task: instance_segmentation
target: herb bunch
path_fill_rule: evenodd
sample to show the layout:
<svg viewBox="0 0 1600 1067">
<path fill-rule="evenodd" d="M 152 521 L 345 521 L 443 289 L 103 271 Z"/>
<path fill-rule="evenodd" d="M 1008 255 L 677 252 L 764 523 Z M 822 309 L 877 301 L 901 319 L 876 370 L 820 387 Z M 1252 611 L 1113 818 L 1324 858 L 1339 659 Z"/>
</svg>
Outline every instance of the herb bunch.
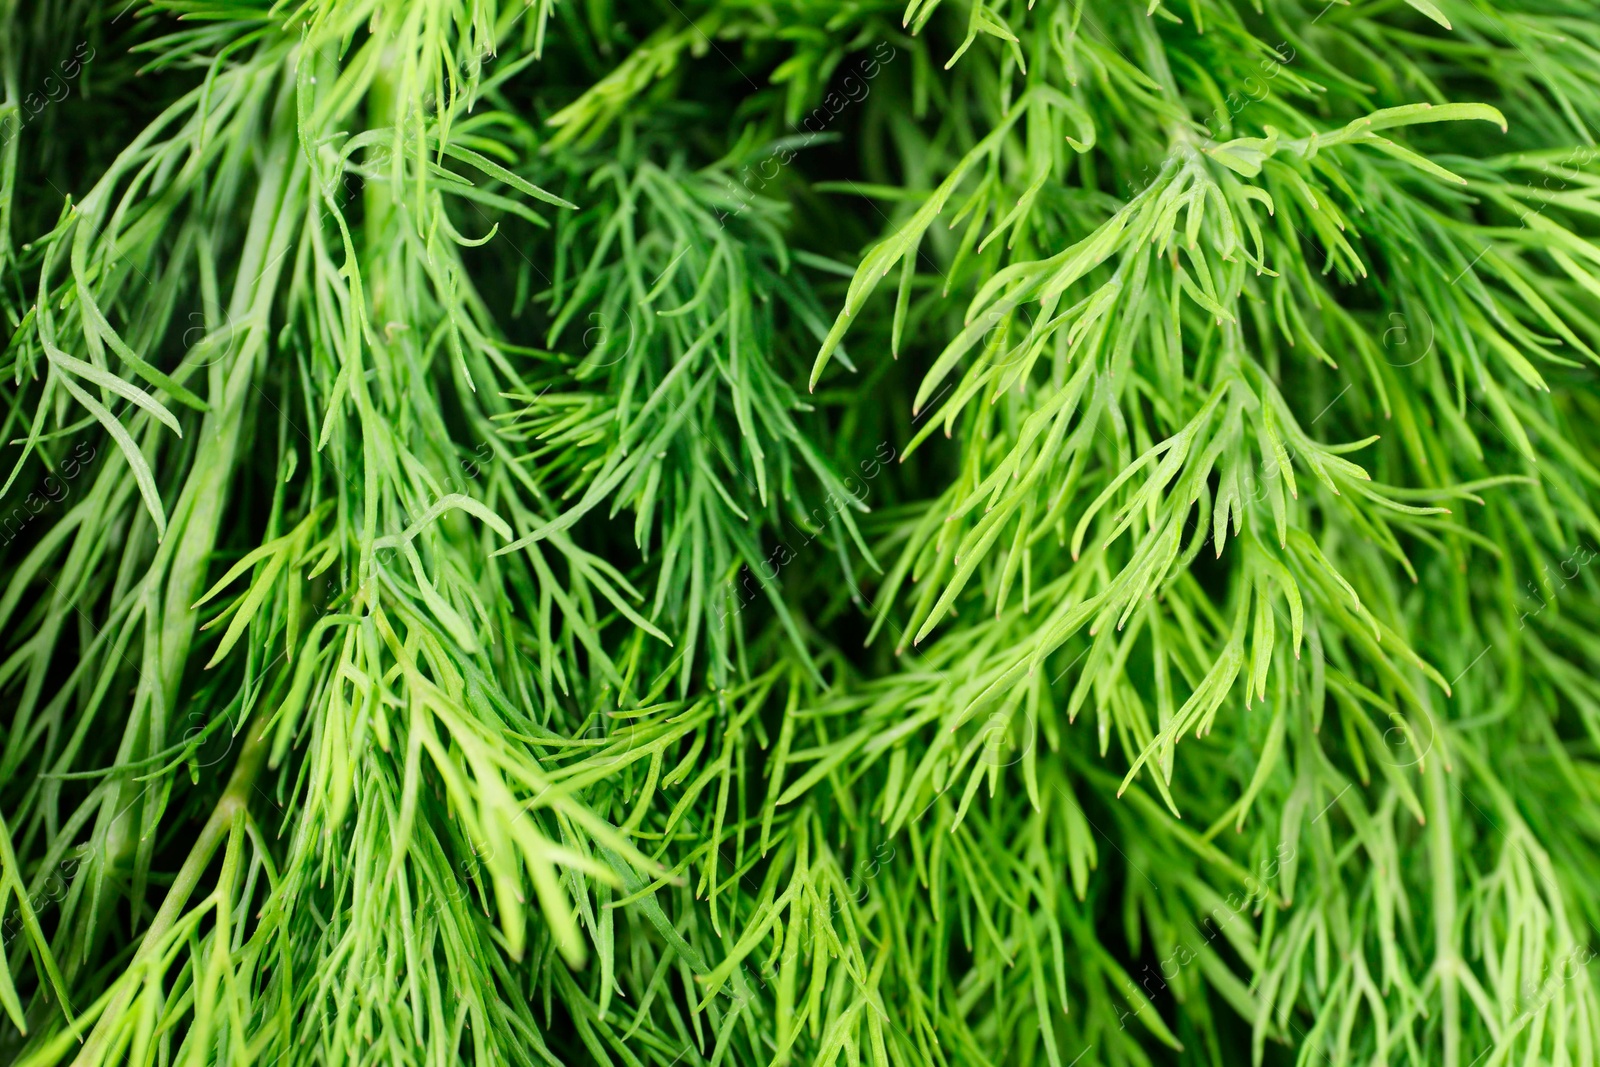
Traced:
<svg viewBox="0 0 1600 1067">
<path fill-rule="evenodd" d="M 1600 913 L 1600 165 L 1600 25 L 1588 0 L 1156 0 L 1152 3 L 529 0 L 0 0 L 0 312 L 6 317 L 0 523 L 0 1050 L 16 1064 L 843 1064 L 1596 1064 L 1600 992 L 1589 969 Z"/>
</svg>

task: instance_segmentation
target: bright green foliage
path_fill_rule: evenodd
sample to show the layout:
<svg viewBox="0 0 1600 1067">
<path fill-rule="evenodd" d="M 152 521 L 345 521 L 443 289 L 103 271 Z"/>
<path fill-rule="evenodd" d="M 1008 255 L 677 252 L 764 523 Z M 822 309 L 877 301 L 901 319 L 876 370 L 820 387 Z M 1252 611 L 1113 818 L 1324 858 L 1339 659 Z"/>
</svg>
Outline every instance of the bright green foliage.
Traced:
<svg viewBox="0 0 1600 1067">
<path fill-rule="evenodd" d="M 0 311 L 6 318 L 0 517 L 0 1057 L 19 1064 L 814 1065 L 1599 1064 L 1600 594 L 1600 20 L 1593 0 L 910 0 L 671 0 L 0 0 Z"/>
</svg>

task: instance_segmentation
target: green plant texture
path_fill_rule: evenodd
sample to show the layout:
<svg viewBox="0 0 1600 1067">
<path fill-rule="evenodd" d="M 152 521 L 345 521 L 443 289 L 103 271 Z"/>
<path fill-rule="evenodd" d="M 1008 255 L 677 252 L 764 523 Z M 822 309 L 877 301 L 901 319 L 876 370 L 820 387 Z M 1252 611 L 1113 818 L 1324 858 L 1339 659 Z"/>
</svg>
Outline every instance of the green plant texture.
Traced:
<svg viewBox="0 0 1600 1067">
<path fill-rule="evenodd" d="M 1600 5 L 1571 0 L 0 0 L 0 1062 L 29 1067 L 394 1064 L 409 1067 L 1600 1066 L 1600 369 Z"/>
</svg>

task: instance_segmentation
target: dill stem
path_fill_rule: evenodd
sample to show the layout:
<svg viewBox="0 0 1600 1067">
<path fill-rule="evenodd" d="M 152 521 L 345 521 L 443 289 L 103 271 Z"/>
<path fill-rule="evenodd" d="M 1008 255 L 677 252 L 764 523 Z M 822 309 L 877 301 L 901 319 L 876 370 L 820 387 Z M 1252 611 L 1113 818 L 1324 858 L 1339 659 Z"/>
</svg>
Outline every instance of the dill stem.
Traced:
<svg viewBox="0 0 1600 1067">
<path fill-rule="evenodd" d="M 1443 1010 L 1444 1067 L 1458 1067 L 1460 1060 L 1460 1011 L 1457 969 L 1460 964 L 1457 929 L 1457 912 L 1454 851 L 1451 839 L 1451 823 L 1443 758 L 1430 760 L 1425 774 L 1428 781 L 1428 816 L 1430 823 L 1430 857 L 1433 874 L 1433 913 L 1436 943 L 1436 959 Z"/>
<path fill-rule="evenodd" d="M 247 813 L 250 792 L 254 787 L 269 747 L 266 736 L 269 717 L 263 711 L 256 712 L 246 730 L 246 738 L 228 782 L 140 941 L 140 945 L 124 971 L 125 980 L 137 976 L 139 967 L 182 914 L 220 844 L 237 818 Z M 137 982 L 127 980 L 104 1010 L 74 1062 L 74 1067 L 86 1067 L 101 1061 L 110 1032 L 107 1023 L 123 1019 Z"/>
</svg>

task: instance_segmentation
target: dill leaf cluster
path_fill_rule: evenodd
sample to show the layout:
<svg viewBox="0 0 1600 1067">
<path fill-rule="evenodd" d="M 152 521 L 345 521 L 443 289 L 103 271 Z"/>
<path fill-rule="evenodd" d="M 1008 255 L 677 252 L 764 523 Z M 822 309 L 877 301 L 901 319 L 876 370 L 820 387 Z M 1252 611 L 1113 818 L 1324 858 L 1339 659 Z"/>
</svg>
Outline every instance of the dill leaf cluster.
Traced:
<svg viewBox="0 0 1600 1067">
<path fill-rule="evenodd" d="M 0 391 L 0 1061 L 31 1067 L 404 1064 L 812 1067 L 1600 1064 L 1600 564 L 1600 7 L 1587 0 L 0 0 Z"/>
</svg>

